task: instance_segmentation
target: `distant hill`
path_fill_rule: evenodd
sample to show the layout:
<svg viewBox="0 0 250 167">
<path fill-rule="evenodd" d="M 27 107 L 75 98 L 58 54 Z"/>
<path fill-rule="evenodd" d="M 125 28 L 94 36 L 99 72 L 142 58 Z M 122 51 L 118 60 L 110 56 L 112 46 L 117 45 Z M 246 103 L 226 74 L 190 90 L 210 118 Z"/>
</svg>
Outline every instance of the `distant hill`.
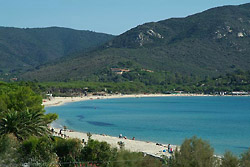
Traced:
<svg viewBox="0 0 250 167">
<path fill-rule="evenodd" d="M 72 29 L 55 27 L 45 28 L 27 28 L 23 29 L 19 28 L 1 27 L 0 28 L 0 70 L 6 72 L 24 71 L 58 59 L 65 57 L 69 55 L 73 55 L 79 52 L 83 53 L 101 45 L 113 38 L 113 36 L 106 34 L 87 31 L 74 30 Z"/>
<path fill-rule="evenodd" d="M 177 73 L 192 75 L 198 75 L 203 77 L 208 76 L 216 76 L 234 71 L 235 69 L 250 70 L 250 3 L 237 6 L 227 6 L 214 8 L 185 18 L 174 18 L 156 22 L 147 23 L 136 27 L 115 38 L 96 50 L 88 53 L 84 53 L 79 56 L 67 61 L 62 61 L 56 64 L 42 67 L 38 70 L 21 75 L 23 79 L 54 80 L 67 80 L 71 79 L 76 80 L 83 79 L 92 76 L 109 75 L 109 69 L 112 67 L 141 68 L 157 71 L 167 71 Z"/>
</svg>

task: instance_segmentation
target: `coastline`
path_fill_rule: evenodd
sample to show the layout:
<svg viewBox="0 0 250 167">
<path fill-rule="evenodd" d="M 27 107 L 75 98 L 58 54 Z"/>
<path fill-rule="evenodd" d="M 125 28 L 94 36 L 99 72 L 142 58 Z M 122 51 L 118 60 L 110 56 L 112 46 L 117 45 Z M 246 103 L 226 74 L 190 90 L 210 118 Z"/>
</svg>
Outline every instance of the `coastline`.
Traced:
<svg viewBox="0 0 250 167">
<path fill-rule="evenodd" d="M 126 145 L 123 147 L 127 150 L 135 152 L 142 152 L 148 155 L 154 156 L 155 157 L 160 158 L 164 156 L 170 157 L 171 155 L 168 151 L 168 144 L 157 143 L 148 141 L 144 141 L 120 138 L 118 137 L 110 136 L 102 134 L 92 134 L 91 138 L 95 140 L 107 142 L 112 147 L 120 149 L 119 148 L 118 142 L 122 142 Z M 168 94 L 139 94 L 135 95 L 119 95 L 99 96 L 95 96 L 73 97 L 55 97 L 50 100 L 44 99 L 42 104 L 46 107 L 53 106 L 59 106 L 63 105 L 67 103 L 83 101 L 90 100 L 106 99 L 119 98 L 130 98 L 151 97 L 158 97 L 185 96 L 195 96 L 194 94 L 178 94 L 174 95 Z M 71 131 L 73 130 L 67 129 L 65 132 L 63 129 L 62 134 L 64 135 L 59 135 L 59 133 L 60 129 L 52 126 L 54 130 L 55 134 L 55 136 L 59 136 L 64 137 L 66 136 L 70 138 L 76 138 L 81 140 L 84 139 L 84 143 L 88 141 L 88 138 L 87 133 L 83 132 Z M 175 150 L 179 146 L 173 145 L 170 146 Z M 196 96 L 205 96 L 203 95 L 199 95 L 197 94 Z"/>
<path fill-rule="evenodd" d="M 118 142 L 122 141 L 125 145 L 124 149 L 129 150 L 135 152 L 142 152 L 149 155 L 160 158 L 164 156 L 170 157 L 171 155 L 172 154 L 168 153 L 167 145 L 171 144 L 171 146 L 174 150 L 179 148 L 180 147 L 176 145 L 172 145 L 171 143 L 163 144 L 161 144 L 149 141 L 144 141 L 128 139 L 105 135 L 106 134 L 92 134 L 91 138 L 99 141 L 103 141 L 108 143 L 109 144 L 113 147 L 115 147 L 119 148 Z M 59 106 L 63 105 L 67 103 L 83 101 L 90 100 L 106 99 L 121 98 L 130 98 L 151 97 L 178 97 L 197 96 L 201 96 L 205 97 L 212 96 L 218 96 L 216 95 L 215 95 L 193 94 L 135 94 L 131 95 L 118 95 L 98 96 L 94 96 L 72 97 L 57 97 L 53 98 L 50 100 L 44 99 L 42 104 L 46 107 L 53 106 Z M 81 140 L 84 139 L 85 143 L 86 141 L 87 143 L 88 137 L 86 132 L 81 132 L 73 131 L 69 129 L 65 130 L 67 131 L 62 131 L 62 138 L 65 135 L 70 138 L 77 138 Z M 60 130 L 59 128 L 53 127 L 53 124 L 52 126 L 57 134 L 58 135 Z M 118 133 L 117 136 L 119 135 Z"/>
<path fill-rule="evenodd" d="M 133 98 L 150 97 L 179 97 L 196 96 L 216 96 L 214 95 L 194 94 L 139 94 L 123 95 L 119 94 L 117 95 L 97 96 L 92 96 L 94 95 L 89 96 L 75 97 L 54 97 L 50 100 L 46 99 L 43 99 L 43 101 L 42 105 L 46 106 L 44 107 L 54 106 L 58 106 L 66 104 L 66 103 L 83 101 L 90 100 L 106 99 L 123 98 Z"/>
<path fill-rule="evenodd" d="M 144 141 L 128 139 L 105 135 L 106 134 L 91 134 L 91 139 L 97 140 L 101 142 L 106 142 L 111 145 L 111 147 L 120 149 L 119 148 L 118 142 L 123 142 L 124 144 L 124 148 L 127 150 L 134 152 L 141 152 L 154 157 L 161 158 L 164 156 L 170 157 L 171 155 L 168 151 L 168 144 L 164 144 L 156 143 L 148 141 Z M 84 138 L 84 142 L 88 142 L 88 138 L 87 133 L 74 131 L 68 129 L 64 130 L 62 130 L 62 135 L 59 135 L 60 128 L 53 128 L 55 133 L 53 134 L 56 136 L 63 137 L 67 136 L 69 138 L 76 138 L 81 140 L 81 142 Z M 173 145 L 170 146 L 175 150 L 179 146 Z"/>
</svg>

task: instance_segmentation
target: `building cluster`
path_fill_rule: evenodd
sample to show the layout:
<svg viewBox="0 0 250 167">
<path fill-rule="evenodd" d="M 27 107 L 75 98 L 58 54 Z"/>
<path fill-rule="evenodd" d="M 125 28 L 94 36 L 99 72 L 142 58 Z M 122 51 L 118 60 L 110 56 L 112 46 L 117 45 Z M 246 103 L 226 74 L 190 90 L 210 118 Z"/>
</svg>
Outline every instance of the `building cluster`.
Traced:
<svg viewBox="0 0 250 167">
<path fill-rule="evenodd" d="M 115 68 L 111 68 L 111 71 L 117 74 L 121 75 L 126 72 L 127 72 L 131 71 L 129 69 Z"/>
<path fill-rule="evenodd" d="M 112 72 L 117 74 L 122 75 L 123 73 L 130 72 L 130 69 L 124 68 L 111 68 L 111 70 Z M 153 73 L 154 71 L 146 69 L 141 69 L 141 71 L 145 71 L 148 72 Z"/>
<path fill-rule="evenodd" d="M 154 71 L 146 69 L 141 69 L 141 71 L 145 71 L 148 72 L 153 73 Z"/>
<path fill-rule="evenodd" d="M 224 96 L 225 95 L 240 96 L 246 95 L 250 95 L 250 92 L 244 91 L 234 91 L 230 92 L 214 92 L 214 94 Z"/>
</svg>

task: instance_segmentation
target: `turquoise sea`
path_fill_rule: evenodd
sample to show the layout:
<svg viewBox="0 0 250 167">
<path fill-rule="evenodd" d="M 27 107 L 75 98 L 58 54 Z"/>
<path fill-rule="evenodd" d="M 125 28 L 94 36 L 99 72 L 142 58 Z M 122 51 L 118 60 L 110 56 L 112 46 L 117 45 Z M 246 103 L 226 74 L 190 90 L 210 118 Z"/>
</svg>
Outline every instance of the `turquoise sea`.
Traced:
<svg viewBox="0 0 250 167">
<path fill-rule="evenodd" d="M 239 155 L 250 147 L 250 97 L 146 97 L 142 98 L 131 98 L 109 99 L 92 100 L 70 103 L 61 106 L 53 107 L 46 107 L 46 111 L 59 114 L 59 119 L 53 125 L 61 128 L 63 124 L 72 130 L 117 136 L 121 134 L 130 138 L 134 137 L 138 140 L 152 141 L 167 144 L 169 143 L 179 145 L 182 143 L 185 138 L 189 138 L 195 135 L 205 140 L 209 141 L 214 148 L 216 154 L 221 155 L 227 150 L 231 150 L 234 154 Z"/>
</svg>

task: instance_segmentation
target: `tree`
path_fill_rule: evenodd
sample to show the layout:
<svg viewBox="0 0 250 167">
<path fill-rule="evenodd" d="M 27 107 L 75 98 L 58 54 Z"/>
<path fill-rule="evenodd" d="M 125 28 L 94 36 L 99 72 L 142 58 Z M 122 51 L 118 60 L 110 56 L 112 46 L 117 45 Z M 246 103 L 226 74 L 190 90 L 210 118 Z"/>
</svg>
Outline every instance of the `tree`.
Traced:
<svg viewBox="0 0 250 167">
<path fill-rule="evenodd" d="M 187 167 L 213 167 L 215 163 L 215 159 L 213 155 L 214 153 L 213 147 L 212 149 L 209 144 L 201 139 L 196 138 L 195 136 L 190 139 L 186 139 L 181 146 L 179 151 L 176 150 L 174 155 L 172 159 L 170 160 L 169 165 L 172 167 L 180 167 L 178 166 Z"/>
<path fill-rule="evenodd" d="M 237 157 L 232 154 L 232 153 L 227 151 L 224 155 L 223 159 L 222 157 L 221 167 L 239 167 L 239 161 Z"/>
<path fill-rule="evenodd" d="M 0 137 L 0 166 L 9 167 L 18 166 L 18 162 L 19 154 L 18 150 L 19 146 L 19 143 L 13 135 L 3 135 L 1 136 Z"/>
<path fill-rule="evenodd" d="M 26 163 L 30 165 L 30 167 L 36 167 L 34 166 L 45 167 L 53 167 L 57 166 L 57 156 L 54 152 L 54 143 L 51 138 L 47 137 L 40 137 L 40 138 L 31 136 L 33 137 L 31 137 L 22 143 L 21 144 L 19 151 L 21 153 L 21 157 L 20 160 L 22 163 Z"/>
<path fill-rule="evenodd" d="M 45 112 L 44 107 L 40 104 L 42 104 L 42 98 L 41 96 L 36 94 L 28 87 L 18 86 L 16 87 L 12 86 L 14 87 L 9 86 L 10 88 L 10 90 L 6 92 L 6 91 L 4 92 L 6 97 L 4 99 L 0 99 L 4 101 L 7 107 L 7 108 L 0 109 L 0 111 L 6 111 L 6 109 L 17 111 L 23 111 L 28 109 L 31 112 Z"/>
<path fill-rule="evenodd" d="M 109 165 L 110 161 L 113 160 L 115 155 L 117 151 L 116 149 L 112 149 L 110 145 L 108 143 L 104 142 L 100 142 L 96 140 L 90 139 L 89 138 L 87 145 L 83 148 L 82 153 L 82 157 L 81 155 L 82 160 L 87 161 L 93 161 L 93 163 L 100 165 L 105 167 Z"/>
<path fill-rule="evenodd" d="M 74 163 L 77 162 L 78 159 L 80 155 L 81 151 L 83 147 L 80 140 L 78 139 L 68 139 L 56 138 L 55 151 L 58 156 L 62 167 L 69 167 L 74 166 Z M 63 163 L 65 162 L 69 162 L 67 164 Z"/>
<path fill-rule="evenodd" d="M 241 155 L 240 164 L 241 167 L 249 167 L 250 165 L 250 147 L 246 152 Z"/>
<path fill-rule="evenodd" d="M 18 85 L 4 84 L 0 89 L 0 135 L 9 134 L 13 134 L 17 139 L 21 141 L 25 139 L 29 138 L 29 136 L 40 136 L 48 134 L 48 129 L 47 125 L 58 118 L 56 114 L 50 114 L 44 115 L 45 111 L 42 105 L 42 100 L 41 96 L 34 93 L 29 87 L 17 86 Z"/>
<path fill-rule="evenodd" d="M 117 155 L 116 159 L 111 166 L 118 167 L 162 167 L 162 162 L 159 160 L 148 156 L 144 156 L 143 153 L 134 152 L 130 152 L 126 150 L 120 150 Z"/>
<path fill-rule="evenodd" d="M 47 122 L 45 121 L 45 117 L 43 113 L 39 112 L 31 112 L 28 110 L 23 111 L 19 112 L 17 111 L 9 110 L 0 114 L 0 135 L 12 134 L 20 141 L 22 141 L 30 136 L 40 136 L 47 135 L 48 133 Z"/>
</svg>

